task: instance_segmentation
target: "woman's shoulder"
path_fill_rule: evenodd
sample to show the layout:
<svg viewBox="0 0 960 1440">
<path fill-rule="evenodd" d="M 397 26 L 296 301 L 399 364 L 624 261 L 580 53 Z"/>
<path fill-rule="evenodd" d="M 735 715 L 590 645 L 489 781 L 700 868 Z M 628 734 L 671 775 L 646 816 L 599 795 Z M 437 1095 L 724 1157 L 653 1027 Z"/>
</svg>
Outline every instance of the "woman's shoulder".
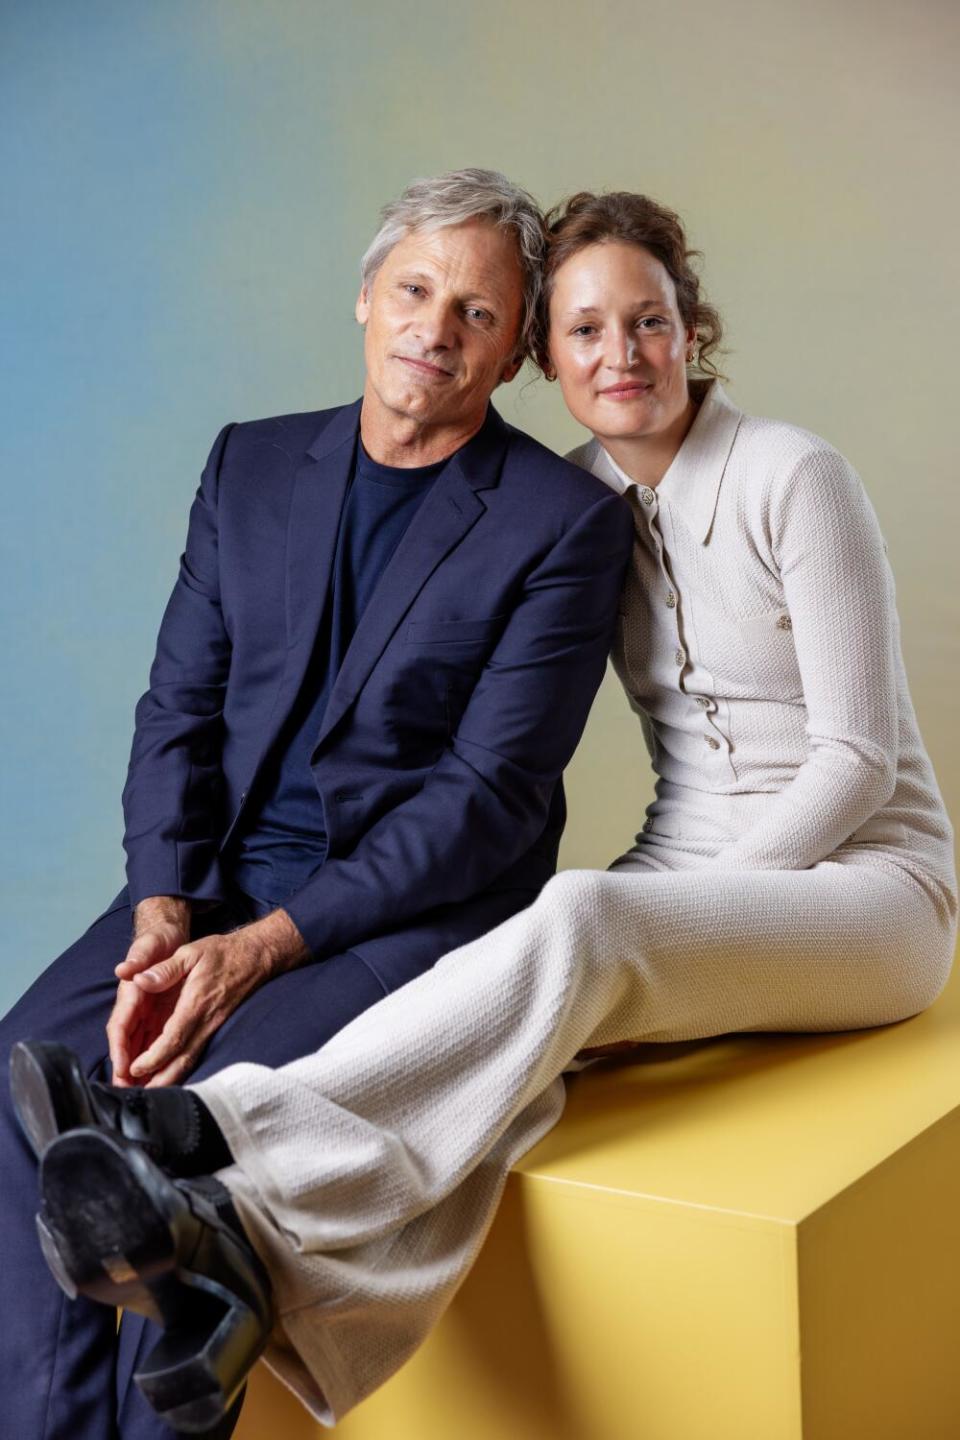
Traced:
<svg viewBox="0 0 960 1440">
<path fill-rule="evenodd" d="M 778 547 L 790 536 L 803 536 L 808 547 L 813 533 L 839 546 L 841 536 L 856 536 L 858 545 L 872 544 L 881 549 L 883 544 L 870 500 L 859 474 L 843 453 L 821 435 L 792 423 L 744 415 L 727 472 L 732 481 L 727 498 L 735 506 L 743 524 L 760 542 Z"/>
<path fill-rule="evenodd" d="M 768 470 L 788 471 L 806 462 L 819 460 L 827 465 L 839 462 L 846 465 L 845 458 L 828 440 L 812 431 L 789 421 L 767 418 L 744 413 L 737 431 L 734 448 L 737 458 L 757 464 Z"/>
<path fill-rule="evenodd" d="M 829 440 L 795 423 L 743 414 L 730 457 L 732 470 L 744 499 L 764 510 L 807 498 L 814 500 L 830 495 L 858 503 L 863 487 L 858 473 L 846 457 Z"/>
</svg>

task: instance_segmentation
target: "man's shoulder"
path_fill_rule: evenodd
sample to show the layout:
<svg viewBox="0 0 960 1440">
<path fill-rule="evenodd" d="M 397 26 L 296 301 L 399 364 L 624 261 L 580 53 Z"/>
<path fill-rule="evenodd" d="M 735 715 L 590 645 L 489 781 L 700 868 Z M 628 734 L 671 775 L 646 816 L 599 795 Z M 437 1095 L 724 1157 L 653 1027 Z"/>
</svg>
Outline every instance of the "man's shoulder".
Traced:
<svg viewBox="0 0 960 1440">
<path fill-rule="evenodd" d="M 502 481 L 520 489 L 527 488 L 542 502 L 549 501 L 560 507 L 578 509 L 587 508 L 612 495 L 611 487 L 588 470 L 555 452 L 522 430 L 508 424 L 510 443 Z"/>
<path fill-rule="evenodd" d="M 236 422 L 230 429 L 230 448 L 268 444 L 292 455 L 304 452 L 333 421 L 345 411 L 353 408 L 357 402 L 323 409 L 290 413 Z"/>
</svg>

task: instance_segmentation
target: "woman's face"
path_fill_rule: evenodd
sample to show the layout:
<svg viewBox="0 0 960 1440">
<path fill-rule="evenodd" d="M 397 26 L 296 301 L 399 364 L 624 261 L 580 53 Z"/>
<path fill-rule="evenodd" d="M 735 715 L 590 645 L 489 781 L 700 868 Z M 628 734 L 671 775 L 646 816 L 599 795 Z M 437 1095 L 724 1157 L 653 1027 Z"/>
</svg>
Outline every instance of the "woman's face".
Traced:
<svg viewBox="0 0 960 1440">
<path fill-rule="evenodd" d="M 695 340 L 695 329 L 684 325 L 677 306 L 675 285 L 666 268 L 649 251 L 628 242 L 608 241 L 585 247 L 565 261 L 555 273 L 549 309 L 548 357 L 559 381 L 565 402 L 574 417 L 602 441 L 653 438 L 677 424 L 689 405 L 685 355 Z"/>
</svg>

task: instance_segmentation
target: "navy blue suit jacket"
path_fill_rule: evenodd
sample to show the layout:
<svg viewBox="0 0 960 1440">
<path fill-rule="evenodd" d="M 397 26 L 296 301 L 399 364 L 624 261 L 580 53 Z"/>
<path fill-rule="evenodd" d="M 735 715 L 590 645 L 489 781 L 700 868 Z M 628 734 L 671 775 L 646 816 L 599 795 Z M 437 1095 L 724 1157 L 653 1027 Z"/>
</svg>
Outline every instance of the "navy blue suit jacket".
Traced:
<svg viewBox="0 0 960 1440">
<path fill-rule="evenodd" d="M 491 407 L 482 430 L 448 463 L 403 537 L 363 615 L 332 691 L 312 758 L 313 775 L 323 802 L 330 851 L 322 869 L 284 904 L 316 959 L 354 949 L 392 989 L 453 945 L 472 938 L 528 902 L 554 871 L 565 812 L 560 775 L 578 742 L 605 664 L 633 530 L 628 506 L 601 483 L 503 422 Z M 328 590 L 338 520 L 352 465 L 360 415 L 359 404 L 224 427 L 214 444 L 194 503 L 180 573 L 162 623 L 148 690 L 140 701 L 124 801 L 130 902 L 161 893 L 214 901 L 230 894 L 229 845 L 256 780 L 305 679 Z"/>
</svg>

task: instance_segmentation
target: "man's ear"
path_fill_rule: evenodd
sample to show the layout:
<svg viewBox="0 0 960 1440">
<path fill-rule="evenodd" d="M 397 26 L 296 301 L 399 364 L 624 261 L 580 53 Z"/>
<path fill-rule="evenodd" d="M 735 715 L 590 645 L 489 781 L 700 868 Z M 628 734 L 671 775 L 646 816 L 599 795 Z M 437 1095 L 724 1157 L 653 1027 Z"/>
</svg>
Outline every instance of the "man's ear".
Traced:
<svg viewBox="0 0 960 1440">
<path fill-rule="evenodd" d="M 369 317 L 369 302 L 368 297 L 367 288 L 364 284 L 361 288 L 355 307 L 355 318 L 360 325 L 365 325 Z"/>
<path fill-rule="evenodd" d="M 501 373 L 500 383 L 508 383 L 513 380 L 521 368 L 525 358 L 522 353 L 512 357 Z"/>
</svg>

